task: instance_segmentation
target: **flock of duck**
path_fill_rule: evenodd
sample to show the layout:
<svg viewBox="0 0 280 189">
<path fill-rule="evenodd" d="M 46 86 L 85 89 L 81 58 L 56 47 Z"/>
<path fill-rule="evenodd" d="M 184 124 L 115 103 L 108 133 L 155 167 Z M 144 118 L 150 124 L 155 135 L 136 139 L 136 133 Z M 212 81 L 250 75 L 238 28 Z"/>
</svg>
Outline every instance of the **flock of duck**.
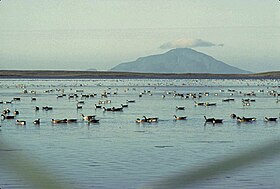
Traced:
<svg viewBox="0 0 280 189">
<path fill-rule="evenodd" d="M 216 106 L 216 103 L 206 102 L 197 102 L 196 99 L 200 99 L 204 96 L 209 96 L 209 92 L 199 93 L 188 93 L 184 94 L 182 93 L 178 93 L 175 91 L 170 92 L 166 92 L 166 94 L 162 95 L 162 99 L 166 97 L 166 95 L 173 94 L 174 97 L 189 98 L 194 99 L 194 106 Z M 127 108 L 129 103 L 135 103 L 135 100 L 127 100 L 125 104 L 123 104 L 119 107 L 105 107 L 104 104 L 110 104 L 111 100 L 106 99 L 110 94 L 110 92 L 103 92 L 100 97 L 106 100 L 99 100 L 97 104 L 95 104 L 95 109 L 101 109 L 104 111 L 118 112 L 122 112 L 123 108 Z M 16 108 L 13 112 L 8 108 L 4 108 L 1 115 L 2 120 L 15 120 L 15 124 L 20 125 L 26 125 L 26 121 L 22 120 L 16 119 L 20 112 Z M 97 96 L 97 94 L 83 94 L 83 90 L 76 90 L 76 92 L 81 92 L 80 96 L 77 93 L 68 95 L 68 99 L 76 99 L 76 109 L 82 109 L 85 102 L 84 99 Z M 229 115 L 232 119 L 236 119 L 237 123 L 248 122 L 252 123 L 258 120 L 254 117 L 250 117 L 238 116 L 234 114 Z M 153 123 L 159 121 L 159 117 L 148 117 L 144 116 L 136 119 L 135 123 Z M 85 121 L 89 123 L 99 123 L 99 119 L 96 119 L 96 115 L 87 115 L 81 114 L 82 121 Z M 51 119 L 51 123 L 55 124 L 68 123 L 75 123 L 79 121 L 79 120 L 75 118 L 69 119 Z M 204 116 L 205 123 L 218 124 L 222 124 L 224 119 L 218 119 L 213 117 L 209 118 Z M 45 93 L 55 92 L 53 91 L 63 92 L 62 94 L 58 94 L 55 98 L 62 98 L 67 96 L 61 89 L 51 90 L 45 91 Z M 243 106 L 250 106 L 251 102 L 255 102 L 255 99 L 246 98 L 242 100 Z M 0 101 L 0 104 L 11 104 L 15 101 L 21 101 L 20 97 L 15 97 L 10 101 Z M 269 122 L 277 122 L 278 118 L 276 117 L 264 117 L 264 121 Z M 173 115 L 174 120 L 187 120 L 187 116 L 181 116 Z M 152 96 L 151 90 L 150 92 L 145 90 L 139 94 L 139 98 L 147 94 Z M 277 104 L 279 102 L 278 98 L 279 94 L 275 91 L 269 91 L 269 95 L 277 96 Z M 45 111 L 53 110 L 53 107 L 49 106 L 43 106 L 41 109 Z M 235 98 L 227 98 L 222 100 L 222 102 L 226 102 L 235 101 Z M 176 106 L 174 110 L 185 110 L 185 106 Z M 40 125 L 40 118 L 33 120 L 33 124 Z M 257 95 L 253 92 L 249 93 L 245 93 L 244 96 L 255 96 Z M 228 92 L 233 92 L 229 94 L 233 97 L 234 90 L 229 89 Z M 31 101 L 37 101 L 36 97 L 31 97 Z M 35 111 L 39 111 L 40 107 L 35 106 Z M 28 91 L 24 89 L 24 94 L 28 94 Z M 32 90 L 31 94 L 36 94 L 36 92 Z M 218 96 L 217 92 L 213 96 Z M 115 96 L 118 92 L 114 92 Z M 81 100 L 77 99 L 81 96 Z M 222 89 L 221 92 L 225 92 Z"/>
<path fill-rule="evenodd" d="M 1 116 L 2 120 L 8 119 L 6 120 L 12 120 L 16 119 L 16 120 L 15 121 L 16 125 L 26 125 L 27 122 L 25 120 L 21 120 L 17 119 L 16 118 L 17 115 L 19 115 L 19 111 L 15 109 L 13 113 L 11 112 L 9 108 L 5 108 L 2 112 Z M 72 119 L 51 119 L 51 123 L 55 124 L 66 123 L 74 123 L 78 122 L 78 119 L 74 118 L 70 118 Z M 89 123 L 98 123 L 99 121 L 100 120 L 96 119 L 96 115 L 90 115 L 86 116 L 83 114 L 81 114 L 83 120 L 88 122 Z M 33 122 L 34 125 L 40 125 L 41 121 L 40 122 L 40 118 L 36 119 Z M 45 106 L 41 108 L 46 111 L 54 109 L 52 107 Z M 36 106 L 35 109 L 35 111 L 38 111 L 39 109 L 40 108 Z"/>
</svg>

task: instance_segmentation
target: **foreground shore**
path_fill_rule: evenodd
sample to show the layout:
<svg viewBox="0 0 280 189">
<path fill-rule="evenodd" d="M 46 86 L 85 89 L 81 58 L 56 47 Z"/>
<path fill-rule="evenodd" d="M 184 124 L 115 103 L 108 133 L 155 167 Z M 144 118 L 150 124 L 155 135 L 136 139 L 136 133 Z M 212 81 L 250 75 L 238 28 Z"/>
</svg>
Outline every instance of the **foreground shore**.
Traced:
<svg viewBox="0 0 280 189">
<path fill-rule="evenodd" d="M 15 78 L 36 79 L 36 78 L 41 79 L 280 79 L 280 71 L 259 73 L 251 74 L 210 74 L 200 73 L 202 74 L 194 73 L 185 73 L 181 74 L 167 73 L 146 73 L 124 72 L 118 72 L 96 71 L 75 71 L 53 70 L 0 70 L 0 78 L 2 79 Z"/>
</svg>

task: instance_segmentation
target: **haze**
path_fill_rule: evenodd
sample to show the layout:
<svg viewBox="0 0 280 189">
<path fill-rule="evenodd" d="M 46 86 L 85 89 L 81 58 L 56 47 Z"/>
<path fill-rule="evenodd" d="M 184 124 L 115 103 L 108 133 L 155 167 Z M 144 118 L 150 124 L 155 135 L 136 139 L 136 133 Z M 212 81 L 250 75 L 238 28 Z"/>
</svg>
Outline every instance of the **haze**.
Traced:
<svg viewBox="0 0 280 189">
<path fill-rule="evenodd" d="M 107 70 L 120 63 L 136 60 L 138 57 L 167 52 L 170 49 L 178 47 L 188 47 L 207 54 L 230 65 L 254 72 L 259 72 L 279 70 L 280 53 L 278 47 L 280 43 L 280 2 L 276 0 L 252 0 L 248 1 L 240 0 L 210 0 L 206 1 L 186 0 L 86 0 L 79 1 L 65 0 L 40 0 L 1 0 L 0 5 L 0 63 L 1 69 L 51 69 L 84 70 L 92 68 L 100 70 Z"/>
</svg>

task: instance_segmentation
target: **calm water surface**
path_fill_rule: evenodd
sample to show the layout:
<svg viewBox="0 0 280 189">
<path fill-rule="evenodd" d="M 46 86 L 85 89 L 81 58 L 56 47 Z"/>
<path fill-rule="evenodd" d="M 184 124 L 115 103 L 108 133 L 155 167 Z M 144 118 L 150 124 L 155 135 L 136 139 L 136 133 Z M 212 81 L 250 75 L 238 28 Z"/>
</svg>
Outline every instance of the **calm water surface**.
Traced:
<svg viewBox="0 0 280 189">
<path fill-rule="evenodd" d="M 55 175 L 59 182 L 69 184 L 76 188 L 140 188 L 150 183 L 183 170 L 193 170 L 211 162 L 216 162 L 269 141 L 279 139 L 280 133 L 280 127 L 279 122 L 267 123 L 263 121 L 264 117 L 279 117 L 280 109 L 280 102 L 276 103 L 277 98 L 269 94 L 272 90 L 279 93 L 280 80 L 274 80 L 110 80 L 0 80 L 0 99 L 3 103 L 0 108 L 18 109 L 20 113 L 16 118 L 27 122 L 26 126 L 19 126 L 15 124 L 15 120 L 1 120 L 0 138 L 12 145 L 12 149 L 0 149 L 0 155 L 8 152 L 12 156 L 14 151 L 19 151 L 32 161 L 36 162 L 49 173 Z M 192 188 L 279 188 L 280 161 L 279 156 L 269 158 L 259 163 L 246 166 L 208 180 L 203 180 Z M 12 170 L 2 165 L 0 173 L 0 188 L 32 188 L 30 184 L 25 181 Z M 107 99 L 111 100 L 111 104 L 104 104 L 105 107 L 119 107 L 128 100 L 135 100 L 135 103 L 128 103 L 128 108 L 124 108 L 122 112 L 105 112 L 100 109 L 95 109 L 94 104 Z M 247 117 L 256 117 L 257 121 L 252 124 L 245 123 L 239 124 L 229 117 L 231 113 Z M 64 124 L 52 124 L 50 119 L 63 119 L 66 118 L 78 118 L 78 123 Z M 94 115 L 100 120 L 100 124 L 92 124 L 82 121 L 81 114 Z M 201 93 L 202 97 L 198 99 L 174 97 L 174 93 Z M 160 118 L 157 123 L 144 123 L 138 124 L 134 121 L 143 116 Z M 224 124 L 204 124 L 204 116 L 224 119 Z M 218 103 L 212 107 L 196 107 L 194 101 Z M 256 99 L 250 106 L 243 106 L 241 101 L 245 98 Z M 187 120 L 174 121 L 173 114 L 180 116 L 188 116 Z M 77 110 L 76 106 L 77 100 L 84 100 L 83 108 Z M 42 119 L 40 126 L 36 126 L 31 122 L 38 118 Z M 20 97 L 21 101 L 15 101 L 11 104 L 4 104 L 15 97 Z M 41 110 L 41 106 L 52 106 L 54 110 L 46 111 Z M 82 98 L 80 94 L 95 94 L 95 97 Z M 78 98 L 69 99 L 68 94 L 78 94 Z M 235 98 L 234 102 L 221 102 L 227 98 Z M 244 93 L 254 92 L 257 96 L 244 96 Z M 105 91 L 111 93 L 105 98 L 100 97 Z M 184 106 L 186 110 L 176 110 L 176 106 Z M 63 92 L 67 95 L 62 98 L 56 97 Z M 40 106 L 39 112 L 34 110 L 35 106 Z M 36 97 L 37 101 L 31 101 L 31 97 Z M 210 95 L 204 95 L 205 91 Z M 27 89 L 27 93 L 22 92 Z M 138 96 L 143 93 L 142 97 Z"/>
</svg>

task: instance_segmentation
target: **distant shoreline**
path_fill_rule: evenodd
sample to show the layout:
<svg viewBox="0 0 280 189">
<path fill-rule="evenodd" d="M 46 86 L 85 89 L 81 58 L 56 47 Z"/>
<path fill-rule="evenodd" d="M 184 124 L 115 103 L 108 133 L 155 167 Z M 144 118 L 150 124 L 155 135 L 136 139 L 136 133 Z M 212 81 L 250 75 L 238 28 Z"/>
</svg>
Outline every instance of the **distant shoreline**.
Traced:
<svg viewBox="0 0 280 189">
<path fill-rule="evenodd" d="M 196 73 L 185 73 L 181 74 L 169 73 L 146 73 L 128 72 L 94 71 L 77 71 L 55 70 L 0 70 L 0 79 L 280 79 L 280 71 L 270 72 L 257 73 L 253 74 L 218 74 Z"/>
</svg>

